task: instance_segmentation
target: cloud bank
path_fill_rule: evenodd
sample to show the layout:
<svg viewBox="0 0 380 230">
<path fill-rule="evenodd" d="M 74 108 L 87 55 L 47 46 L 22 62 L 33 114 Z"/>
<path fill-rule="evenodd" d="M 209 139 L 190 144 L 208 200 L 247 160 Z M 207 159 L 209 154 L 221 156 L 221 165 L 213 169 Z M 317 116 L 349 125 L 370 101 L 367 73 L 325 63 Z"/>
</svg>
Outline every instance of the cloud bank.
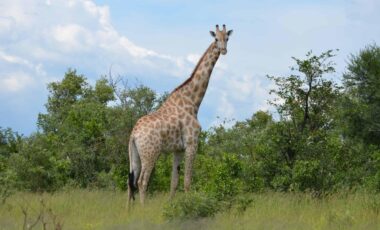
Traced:
<svg viewBox="0 0 380 230">
<path fill-rule="evenodd" d="M 139 4 L 128 1 L 109 1 L 106 6 L 90 0 L 5 0 L 0 3 L 0 101 L 0 126 L 5 127 L 9 126 L 26 134 L 36 130 L 34 126 L 38 113 L 43 112 L 48 93 L 45 86 L 48 82 L 60 80 L 69 67 L 75 68 L 92 83 L 102 75 L 109 73 L 110 67 L 115 75 L 127 76 L 131 80 L 145 84 L 159 92 L 170 91 L 188 77 L 204 50 L 212 40 L 208 35 L 208 30 L 213 28 L 216 23 L 225 23 L 235 31 L 229 42 L 229 54 L 221 57 L 213 73 L 209 87 L 198 117 L 204 128 L 217 124 L 222 120 L 235 118 L 240 120 L 249 117 L 257 110 L 271 110 L 267 103 L 269 90 L 274 86 L 265 78 L 266 74 L 275 75 L 288 75 L 292 56 L 301 57 L 310 49 L 319 52 L 334 48 L 340 48 L 339 56 L 335 59 L 338 64 L 338 71 L 343 71 L 349 53 L 354 53 L 369 43 L 379 41 L 380 35 L 379 19 L 380 2 L 376 0 L 324 1 L 305 2 L 293 1 L 271 1 L 267 3 L 252 1 L 223 1 L 218 4 L 196 0 L 192 3 L 164 1 L 143 1 Z M 114 11 L 127 16 L 120 18 L 113 17 Z M 218 14 L 214 14 L 214 9 L 218 9 Z M 200 10 L 199 3 L 204 5 Z"/>
</svg>

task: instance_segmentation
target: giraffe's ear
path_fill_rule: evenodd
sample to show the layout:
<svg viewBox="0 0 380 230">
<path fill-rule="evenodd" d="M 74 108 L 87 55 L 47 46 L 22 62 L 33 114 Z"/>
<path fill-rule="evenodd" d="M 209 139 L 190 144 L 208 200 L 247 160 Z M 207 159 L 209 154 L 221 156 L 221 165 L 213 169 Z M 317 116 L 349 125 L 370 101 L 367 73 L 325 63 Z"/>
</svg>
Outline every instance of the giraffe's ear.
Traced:
<svg viewBox="0 0 380 230">
<path fill-rule="evenodd" d="M 228 37 L 229 36 L 233 33 L 233 30 L 229 30 L 227 33 Z"/>
<path fill-rule="evenodd" d="M 210 32 L 211 36 L 214 37 L 216 36 L 215 32 L 211 31 Z"/>
</svg>

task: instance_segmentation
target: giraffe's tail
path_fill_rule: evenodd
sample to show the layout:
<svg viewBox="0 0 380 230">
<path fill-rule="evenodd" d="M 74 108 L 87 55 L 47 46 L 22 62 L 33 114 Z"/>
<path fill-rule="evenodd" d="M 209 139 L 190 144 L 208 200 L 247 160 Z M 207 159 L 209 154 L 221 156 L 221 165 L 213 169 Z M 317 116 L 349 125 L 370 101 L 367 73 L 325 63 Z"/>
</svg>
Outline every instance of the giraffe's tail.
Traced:
<svg viewBox="0 0 380 230">
<path fill-rule="evenodd" d="M 130 169 L 128 183 L 128 200 L 130 203 L 131 199 L 135 200 L 134 195 L 138 188 L 137 183 L 137 181 L 139 177 L 141 169 L 141 164 L 139 155 L 138 150 L 136 146 L 135 141 L 133 136 L 131 136 L 129 143 L 129 153 Z"/>
</svg>

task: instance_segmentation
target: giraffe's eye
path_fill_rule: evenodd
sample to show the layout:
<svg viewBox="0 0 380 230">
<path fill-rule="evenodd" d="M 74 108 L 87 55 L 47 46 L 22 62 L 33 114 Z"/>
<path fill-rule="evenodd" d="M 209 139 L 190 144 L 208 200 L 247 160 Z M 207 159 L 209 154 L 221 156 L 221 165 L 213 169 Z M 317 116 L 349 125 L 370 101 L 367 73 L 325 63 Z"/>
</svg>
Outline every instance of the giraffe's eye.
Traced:
<svg viewBox="0 0 380 230">
<path fill-rule="evenodd" d="M 228 39 L 230 38 L 226 38 L 226 41 L 230 40 Z"/>
<path fill-rule="evenodd" d="M 215 41 L 218 41 L 217 37 L 216 39 L 215 37 Z"/>
</svg>

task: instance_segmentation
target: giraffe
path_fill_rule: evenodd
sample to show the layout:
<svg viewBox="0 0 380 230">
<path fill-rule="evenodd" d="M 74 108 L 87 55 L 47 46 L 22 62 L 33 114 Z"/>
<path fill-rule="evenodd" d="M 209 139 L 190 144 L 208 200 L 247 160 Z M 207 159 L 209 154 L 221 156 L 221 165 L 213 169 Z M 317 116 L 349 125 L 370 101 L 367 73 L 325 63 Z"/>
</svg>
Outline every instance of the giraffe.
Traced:
<svg viewBox="0 0 380 230">
<path fill-rule="evenodd" d="M 174 89 L 158 110 L 139 119 L 135 125 L 132 131 L 129 142 L 129 151 L 130 169 L 128 187 L 128 205 L 134 197 L 134 194 L 138 187 L 140 198 L 140 202 L 144 204 L 147 187 L 150 176 L 156 162 L 161 152 L 172 152 L 174 155 L 173 159 L 170 197 L 173 198 L 178 185 L 179 179 L 180 163 L 183 157 L 185 158 L 184 185 L 185 192 L 189 192 L 192 173 L 192 166 L 197 149 L 198 139 L 201 129 L 197 116 L 200 105 L 206 92 L 212 71 L 220 55 L 225 55 L 227 52 L 227 41 L 233 30 L 227 31 L 224 24 L 222 31 L 216 24 L 216 31 L 210 31 L 211 36 L 215 39 L 200 59 L 190 77 L 179 86 Z"/>
</svg>

